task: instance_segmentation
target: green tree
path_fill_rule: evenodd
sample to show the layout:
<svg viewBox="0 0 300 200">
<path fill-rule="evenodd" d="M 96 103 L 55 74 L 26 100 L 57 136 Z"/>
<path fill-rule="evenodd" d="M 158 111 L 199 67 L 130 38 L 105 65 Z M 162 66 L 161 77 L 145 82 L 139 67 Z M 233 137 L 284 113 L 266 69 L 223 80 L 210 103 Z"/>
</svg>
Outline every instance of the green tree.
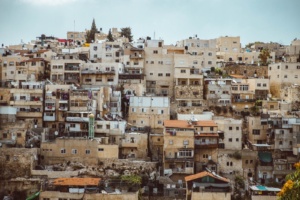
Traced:
<svg viewBox="0 0 300 200">
<path fill-rule="evenodd" d="M 115 41 L 114 40 L 111 32 L 111 30 L 110 28 L 107 36 L 107 40 L 111 42 Z"/>
<path fill-rule="evenodd" d="M 260 54 L 259 56 L 261 64 L 263 65 L 267 65 L 267 61 L 270 56 L 270 53 L 268 49 L 263 49 Z"/>
<path fill-rule="evenodd" d="M 296 167 L 296 171 L 286 176 L 286 182 L 281 189 L 281 191 L 276 195 L 278 196 L 280 200 L 289 200 L 300 199 L 300 162 L 299 162 L 294 165 Z"/>
<path fill-rule="evenodd" d="M 123 36 L 127 38 L 128 38 L 129 42 L 132 42 L 134 40 L 132 39 L 133 37 L 131 33 L 131 28 L 129 27 L 124 27 L 126 28 L 121 28 L 121 36 Z"/>
<path fill-rule="evenodd" d="M 96 27 L 95 20 L 94 18 L 91 26 L 91 29 L 87 31 L 86 38 L 86 42 L 88 43 L 92 43 L 94 41 L 95 37 L 95 33 L 97 33 L 97 29 Z"/>
</svg>

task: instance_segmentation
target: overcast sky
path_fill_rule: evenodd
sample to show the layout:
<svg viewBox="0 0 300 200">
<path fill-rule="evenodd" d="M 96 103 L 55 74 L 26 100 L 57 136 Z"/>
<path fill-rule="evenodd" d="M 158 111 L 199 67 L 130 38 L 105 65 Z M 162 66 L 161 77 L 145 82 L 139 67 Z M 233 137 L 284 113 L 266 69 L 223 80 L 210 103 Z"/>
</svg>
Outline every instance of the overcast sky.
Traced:
<svg viewBox="0 0 300 200">
<path fill-rule="evenodd" d="M 95 18 L 97 28 L 102 28 L 104 32 L 108 32 L 109 28 L 114 27 L 118 28 L 127 27 L 131 27 L 134 39 L 147 36 L 164 39 L 166 44 L 174 44 L 178 41 L 196 35 L 201 39 L 212 39 L 221 36 L 240 36 L 242 45 L 256 41 L 271 42 L 277 42 L 288 45 L 295 37 L 300 38 L 300 0 L 0 0 L 0 44 L 4 43 L 4 45 L 18 44 L 23 40 L 26 44 L 42 34 L 51 35 L 60 38 L 66 38 L 67 31 L 73 31 L 75 22 L 75 31 L 83 31 L 86 29 L 90 29 L 93 18 Z"/>
</svg>

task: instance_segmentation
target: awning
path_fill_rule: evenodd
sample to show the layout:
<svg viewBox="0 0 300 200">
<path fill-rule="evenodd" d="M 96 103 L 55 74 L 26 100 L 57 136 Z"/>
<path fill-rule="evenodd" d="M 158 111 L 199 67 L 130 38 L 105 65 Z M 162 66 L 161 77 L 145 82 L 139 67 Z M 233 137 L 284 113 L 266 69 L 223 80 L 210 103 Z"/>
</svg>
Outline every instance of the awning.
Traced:
<svg viewBox="0 0 300 200">
<path fill-rule="evenodd" d="M 271 191 L 278 192 L 282 189 L 278 188 L 268 187 L 260 185 L 256 185 L 258 186 L 250 186 L 250 189 L 254 191 Z"/>
<path fill-rule="evenodd" d="M 268 162 L 272 162 L 272 153 L 270 152 L 258 152 L 258 156 L 260 160 L 260 161 L 270 163 Z"/>
</svg>

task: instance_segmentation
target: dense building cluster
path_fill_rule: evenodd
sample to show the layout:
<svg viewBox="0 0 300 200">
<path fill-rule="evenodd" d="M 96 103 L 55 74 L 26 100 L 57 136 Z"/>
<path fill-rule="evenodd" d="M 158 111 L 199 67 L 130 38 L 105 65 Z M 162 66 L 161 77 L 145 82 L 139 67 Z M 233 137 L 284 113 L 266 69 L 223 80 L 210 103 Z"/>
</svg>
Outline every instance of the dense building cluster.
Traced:
<svg viewBox="0 0 300 200">
<path fill-rule="evenodd" d="M 131 30 L 111 28 L 108 35 L 101 31 L 95 31 L 94 40 L 86 42 L 88 32 L 68 32 L 66 39 L 43 35 L 27 44 L 12 45 L 0 48 L 0 183 L 0 194 L 8 198 L 34 195 L 28 199 L 38 198 L 42 200 L 71 199 L 133 199 L 153 197 L 161 197 L 173 199 L 241 199 L 246 198 L 259 199 L 265 196 L 276 199 L 276 195 L 285 181 L 285 176 L 294 170 L 294 164 L 300 160 L 300 40 L 294 39 L 288 47 L 277 43 L 266 43 L 256 42 L 241 48 L 240 37 L 227 36 L 214 39 L 204 40 L 195 36 L 179 41 L 174 45 L 166 45 L 162 39 L 143 38 L 133 41 L 123 33 Z"/>
</svg>

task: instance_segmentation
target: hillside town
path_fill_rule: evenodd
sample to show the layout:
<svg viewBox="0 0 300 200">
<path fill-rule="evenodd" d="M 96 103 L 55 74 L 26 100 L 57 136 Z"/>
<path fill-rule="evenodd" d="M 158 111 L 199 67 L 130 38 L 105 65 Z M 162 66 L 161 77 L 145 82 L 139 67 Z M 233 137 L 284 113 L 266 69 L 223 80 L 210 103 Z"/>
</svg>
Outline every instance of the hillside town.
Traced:
<svg viewBox="0 0 300 200">
<path fill-rule="evenodd" d="M 291 38 L 291 44 L 254 42 L 242 47 L 239 36 L 222 36 L 210 39 L 202 39 L 196 35 L 189 36 L 172 44 L 165 44 L 163 39 L 144 37 L 134 40 L 130 28 L 111 28 L 107 34 L 97 27 L 94 20 L 90 30 L 68 31 L 64 38 L 41 34 L 28 43 L 9 45 L 2 44 L 0 51 L 0 199 L 79 200 L 103 199 L 108 200 L 154 199 L 219 200 L 275 200 L 286 180 L 285 176 L 295 171 L 295 165 L 300 159 L 300 40 Z"/>
</svg>

